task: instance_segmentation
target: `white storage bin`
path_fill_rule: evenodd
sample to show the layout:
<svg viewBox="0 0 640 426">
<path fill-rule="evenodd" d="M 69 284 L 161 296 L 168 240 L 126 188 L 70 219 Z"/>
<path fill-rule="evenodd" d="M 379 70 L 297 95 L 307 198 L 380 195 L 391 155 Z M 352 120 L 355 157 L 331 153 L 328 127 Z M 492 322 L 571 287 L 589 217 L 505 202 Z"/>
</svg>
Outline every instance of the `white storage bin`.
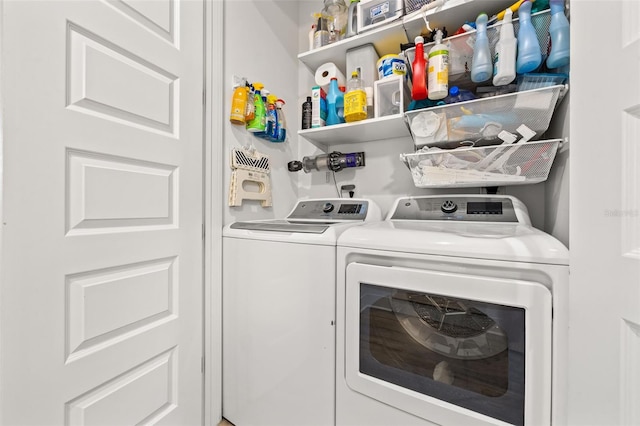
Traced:
<svg viewBox="0 0 640 426">
<path fill-rule="evenodd" d="M 502 130 L 517 135 L 517 130 L 522 124 L 537 134 L 532 139 L 539 139 L 548 127 L 561 92 L 566 86 L 558 85 L 543 88 L 457 103 L 406 112 L 405 119 L 417 148 L 433 146 L 448 149 L 464 146 L 483 146 L 503 143 L 497 136 Z"/>
<path fill-rule="evenodd" d="M 382 26 L 403 16 L 404 12 L 404 5 L 403 0 L 361 0 L 357 5 L 357 20 L 358 34 Z"/>
<path fill-rule="evenodd" d="M 500 145 L 477 148 L 461 148 L 450 150 L 431 149 L 425 152 L 419 152 L 408 154 L 401 154 L 401 159 L 409 167 L 416 188 L 474 187 L 514 185 L 539 183 L 546 180 L 561 141 L 560 139 Z"/>
<path fill-rule="evenodd" d="M 376 118 L 398 114 L 405 112 L 411 98 L 403 76 L 398 75 L 396 76 L 390 76 L 380 80 L 375 81 L 374 86 L 374 115 Z"/>
<path fill-rule="evenodd" d="M 373 87 L 374 83 L 378 78 L 377 66 L 377 62 L 379 58 L 378 54 L 373 44 L 366 44 L 361 46 L 349 49 L 346 53 L 346 76 L 348 80 L 351 76 L 351 73 L 357 70 L 366 87 Z"/>
</svg>

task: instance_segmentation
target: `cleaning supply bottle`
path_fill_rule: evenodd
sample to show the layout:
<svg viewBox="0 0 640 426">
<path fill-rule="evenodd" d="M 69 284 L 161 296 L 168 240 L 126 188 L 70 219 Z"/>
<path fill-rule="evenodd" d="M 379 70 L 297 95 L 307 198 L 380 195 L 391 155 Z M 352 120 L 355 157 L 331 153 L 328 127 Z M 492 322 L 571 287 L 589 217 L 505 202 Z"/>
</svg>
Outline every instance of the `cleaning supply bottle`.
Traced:
<svg viewBox="0 0 640 426">
<path fill-rule="evenodd" d="M 517 41 L 514 34 L 514 30 L 512 22 L 512 12 L 509 7 L 505 12 L 500 31 L 499 40 L 496 44 L 494 62 L 494 69 L 493 86 L 502 86 L 510 83 L 516 78 L 516 61 Z"/>
<path fill-rule="evenodd" d="M 326 97 L 327 99 L 327 113 L 326 126 L 344 123 L 344 118 L 339 116 L 338 111 L 339 109 L 344 108 L 344 96 L 343 92 L 339 89 L 337 79 L 336 77 L 332 77 L 330 81 L 329 89 Z"/>
<path fill-rule="evenodd" d="M 348 10 L 347 6 L 343 0 L 324 0 L 324 7 L 321 14 L 326 18 L 327 28 L 329 32 L 329 44 L 340 40 L 344 38 L 347 22 L 347 14 Z"/>
<path fill-rule="evenodd" d="M 472 91 L 461 89 L 457 86 L 451 86 L 449 90 L 449 94 L 444 100 L 446 104 L 461 102 L 476 99 L 476 98 Z"/>
<path fill-rule="evenodd" d="M 570 34 L 569 23 L 564 12 L 564 0 L 550 0 L 551 16 L 551 20 L 549 30 L 551 41 L 550 52 L 546 62 L 547 67 L 551 69 L 561 67 L 569 64 L 570 42 Z"/>
<path fill-rule="evenodd" d="M 245 111 L 245 123 L 247 123 L 255 118 L 255 104 L 254 99 L 255 93 L 252 85 L 247 84 L 245 88 L 247 96 L 246 106 Z"/>
<path fill-rule="evenodd" d="M 312 100 L 311 96 L 307 96 L 306 100 L 302 105 L 302 118 L 301 129 L 310 129 L 312 126 Z"/>
<path fill-rule="evenodd" d="M 435 45 L 430 49 L 428 57 L 428 99 L 435 100 L 444 99 L 448 94 L 448 82 L 449 50 L 448 46 L 442 43 L 443 32 L 438 29 L 435 38 Z"/>
<path fill-rule="evenodd" d="M 541 51 L 535 29 L 531 21 L 531 1 L 525 0 L 520 6 L 518 10 L 519 24 L 519 28 L 517 38 L 518 43 L 517 46 L 516 72 L 520 74 L 526 73 L 534 71 L 541 65 L 542 59 Z"/>
<path fill-rule="evenodd" d="M 476 22 L 476 38 L 475 42 L 471 68 L 471 80 L 476 83 L 484 82 L 492 78 L 493 68 L 492 60 L 487 32 L 488 15 L 484 13 L 478 15 Z"/>
<path fill-rule="evenodd" d="M 346 122 L 351 122 L 363 120 L 367 118 L 367 103 L 366 94 L 362 80 L 360 79 L 357 71 L 353 71 L 350 79 L 347 83 L 347 91 L 344 97 L 344 118 Z"/>
<path fill-rule="evenodd" d="M 314 37 L 316 30 L 316 25 L 315 23 L 311 25 L 311 28 L 309 32 L 309 51 L 313 50 L 314 48 Z"/>
<path fill-rule="evenodd" d="M 357 35 L 357 5 L 360 0 L 351 0 L 348 8 L 347 17 L 347 26 L 345 36 L 345 38 L 351 37 Z"/>
<path fill-rule="evenodd" d="M 265 86 L 259 82 L 253 83 L 254 91 L 254 96 L 253 96 L 255 108 L 254 118 L 247 123 L 247 130 L 257 135 L 264 134 L 265 129 L 266 125 L 266 111 L 261 92 Z"/>
<path fill-rule="evenodd" d="M 281 99 L 276 99 L 276 108 L 278 124 L 277 125 L 277 136 L 275 142 L 285 142 L 286 138 L 286 122 L 284 114 L 282 107 L 285 103 L 285 101 Z M 310 119 L 309 122 L 310 125 Z"/>
<path fill-rule="evenodd" d="M 247 91 L 243 83 L 235 83 L 234 86 L 234 91 L 232 99 L 230 117 L 230 123 L 238 125 L 243 125 L 246 123 L 245 118 L 245 112 L 247 100 Z"/>
<path fill-rule="evenodd" d="M 270 94 L 267 97 L 267 106 L 266 121 L 265 138 L 273 142 L 277 142 L 278 132 L 277 126 L 278 122 L 277 111 L 276 106 L 277 96 Z"/>
<path fill-rule="evenodd" d="M 418 35 L 415 39 L 415 56 L 412 65 L 412 99 L 417 101 L 427 99 L 428 95 L 426 76 L 426 61 L 424 57 L 424 38 Z"/>
<path fill-rule="evenodd" d="M 329 44 L 329 32 L 327 28 L 327 23 L 326 19 L 322 16 L 318 14 L 318 20 L 317 24 L 315 28 L 313 48 L 316 49 Z"/>
</svg>

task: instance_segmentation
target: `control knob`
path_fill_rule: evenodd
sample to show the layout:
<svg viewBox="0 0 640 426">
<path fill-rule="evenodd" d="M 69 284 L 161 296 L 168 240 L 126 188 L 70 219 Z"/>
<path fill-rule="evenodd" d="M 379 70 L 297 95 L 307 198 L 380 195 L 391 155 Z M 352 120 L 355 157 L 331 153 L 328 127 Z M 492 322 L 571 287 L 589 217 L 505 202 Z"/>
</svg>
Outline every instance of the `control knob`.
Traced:
<svg viewBox="0 0 640 426">
<path fill-rule="evenodd" d="M 445 200 L 447 201 L 444 201 L 441 207 L 442 212 L 447 213 L 454 213 L 457 209 L 457 204 L 453 201 L 449 200 Z"/>
<path fill-rule="evenodd" d="M 326 203 L 325 203 L 322 209 L 323 212 L 325 213 L 329 213 L 333 211 L 334 210 L 334 206 L 332 203 L 328 202 Z"/>
</svg>

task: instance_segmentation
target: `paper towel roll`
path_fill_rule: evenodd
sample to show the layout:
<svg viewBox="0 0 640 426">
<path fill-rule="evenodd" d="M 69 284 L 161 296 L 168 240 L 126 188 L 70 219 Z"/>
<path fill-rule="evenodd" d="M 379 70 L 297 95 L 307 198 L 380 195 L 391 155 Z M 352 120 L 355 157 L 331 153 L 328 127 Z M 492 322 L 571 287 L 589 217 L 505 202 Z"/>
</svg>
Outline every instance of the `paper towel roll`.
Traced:
<svg viewBox="0 0 640 426">
<path fill-rule="evenodd" d="M 346 86 L 346 80 L 344 75 L 334 63 L 330 62 L 323 64 L 316 70 L 315 77 L 316 84 L 322 87 L 327 92 L 330 82 L 331 78 L 336 77 L 338 81 L 338 86 Z"/>
</svg>

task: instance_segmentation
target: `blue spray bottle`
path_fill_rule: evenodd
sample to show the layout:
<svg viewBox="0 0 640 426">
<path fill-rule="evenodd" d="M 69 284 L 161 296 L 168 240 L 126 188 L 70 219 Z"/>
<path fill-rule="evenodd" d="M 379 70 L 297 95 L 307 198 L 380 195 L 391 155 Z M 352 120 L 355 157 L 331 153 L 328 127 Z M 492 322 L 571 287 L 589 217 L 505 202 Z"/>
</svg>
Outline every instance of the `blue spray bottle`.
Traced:
<svg viewBox="0 0 640 426">
<path fill-rule="evenodd" d="M 471 80 L 476 83 L 480 83 L 488 80 L 492 77 L 493 71 L 493 66 L 489 42 L 487 35 L 487 27 L 488 17 L 486 13 L 481 13 L 476 20 L 476 38 L 475 42 L 471 68 Z"/>
<path fill-rule="evenodd" d="M 516 63 L 516 73 L 521 74 L 531 72 L 536 70 L 542 64 L 542 56 L 540 46 L 535 29 L 531 21 L 531 1 L 525 0 L 520 6 L 518 10 L 519 24 L 519 28 L 517 37 L 518 43 L 518 49 Z"/>
<path fill-rule="evenodd" d="M 551 69 L 561 67 L 569 64 L 570 40 L 569 22 L 564 13 L 564 0 L 550 0 L 551 16 L 549 31 L 551 38 L 551 50 L 546 62 L 547 67 Z"/>
</svg>

